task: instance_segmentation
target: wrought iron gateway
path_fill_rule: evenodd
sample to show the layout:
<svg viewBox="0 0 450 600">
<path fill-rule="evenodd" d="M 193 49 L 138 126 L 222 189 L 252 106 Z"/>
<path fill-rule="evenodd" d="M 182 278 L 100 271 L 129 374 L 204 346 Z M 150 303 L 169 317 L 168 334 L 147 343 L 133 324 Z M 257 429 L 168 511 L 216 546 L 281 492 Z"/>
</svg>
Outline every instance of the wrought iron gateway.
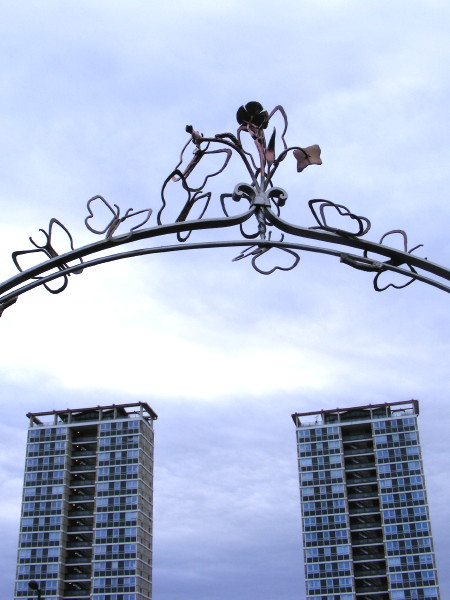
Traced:
<svg viewBox="0 0 450 600">
<path fill-rule="evenodd" d="M 163 182 L 161 193 L 161 204 L 157 213 L 151 208 L 136 210 L 129 208 L 123 212 L 117 204 L 111 205 L 103 196 L 95 196 L 88 201 L 85 225 L 91 233 L 103 236 L 101 240 L 80 248 L 75 248 L 71 232 L 58 220 L 52 217 L 47 229 L 39 229 L 41 240 L 29 237 L 31 247 L 13 252 L 12 259 L 19 273 L 0 285 L 0 312 L 15 303 L 21 294 L 42 285 L 53 294 L 61 293 L 67 286 L 69 275 L 82 273 L 84 269 L 108 262 L 130 257 L 184 250 L 226 247 L 241 248 L 240 252 L 233 260 L 250 259 L 253 269 L 267 276 L 277 270 L 291 270 L 299 264 L 301 251 L 325 254 L 336 257 L 345 265 L 374 274 L 373 284 L 376 291 L 383 291 L 390 287 L 402 288 L 418 280 L 449 292 L 450 270 L 412 253 L 422 245 L 409 248 L 407 234 L 401 230 L 388 231 L 377 244 L 365 238 L 371 227 L 369 220 L 352 212 L 348 207 L 321 199 L 308 200 L 312 223 L 304 226 L 289 223 L 280 217 L 288 198 L 287 191 L 274 185 L 275 176 L 281 163 L 293 155 L 298 173 L 310 165 L 321 165 L 320 148 L 316 145 L 305 148 L 288 145 L 286 141 L 288 122 L 284 109 L 278 105 L 269 114 L 257 101 L 241 106 L 237 112 L 238 128 L 236 134 L 222 133 L 208 138 L 190 126 L 185 127 L 190 137 L 182 150 L 178 163 Z M 232 158 L 241 163 L 247 181 L 234 185 L 234 191 L 215 195 L 211 181 L 226 169 Z M 210 230 L 231 230 L 239 232 L 239 239 L 188 241 L 192 233 Z M 287 262 L 267 266 L 260 258 L 273 249 L 280 250 Z M 267 139 L 266 134 L 273 116 L 281 121 L 283 130 L 278 136 L 275 127 Z M 145 240 L 149 245 L 121 252 L 122 246 Z M 388 276 L 394 272 L 403 276 L 403 281 L 394 283 Z M 299 239 L 320 241 L 321 246 L 299 243 Z M 192 178 L 203 168 L 203 173 L 196 185 Z M 31 259 L 36 265 L 25 270 L 24 264 Z M 208 172 L 208 161 L 216 161 L 215 168 Z M 59 248 L 56 238 L 65 240 L 65 248 Z M 158 238 L 163 238 L 166 245 L 155 245 Z M 175 189 L 182 199 L 172 200 Z"/>
</svg>

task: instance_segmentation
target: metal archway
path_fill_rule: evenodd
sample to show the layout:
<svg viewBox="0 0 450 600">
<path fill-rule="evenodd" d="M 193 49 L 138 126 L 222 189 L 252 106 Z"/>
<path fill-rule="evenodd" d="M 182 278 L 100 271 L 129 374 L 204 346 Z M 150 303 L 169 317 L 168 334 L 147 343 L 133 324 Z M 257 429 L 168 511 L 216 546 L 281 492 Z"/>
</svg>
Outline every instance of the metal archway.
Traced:
<svg viewBox="0 0 450 600">
<path fill-rule="evenodd" d="M 197 249 L 233 247 L 242 249 L 233 261 L 249 258 L 254 269 L 267 276 L 277 270 L 291 271 L 300 261 L 300 252 L 320 253 L 338 258 L 341 262 L 356 269 L 374 273 L 373 285 L 376 291 L 383 291 L 391 287 L 400 289 L 418 280 L 450 293 L 450 269 L 413 254 L 422 244 L 409 248 L 407 234 L 402 230 L 393 230 L 384 234 L 378 244 L 365 238 L 371 227 L 370 221 L 365 217 L 354 214 L 345 206 L 321 199 L 309 200 L 308 205 L 315 224 L 306 227 L 290 223 L 281 218 L 282 209 L 288 199 L 287 191 L 273 185 L 273 178 L 280 164 L 292 153 L 299 173 L 312 164 L 321 165 L 320 148 L 316 145 L 305 148 L 287 145 L 285 139 L 288 123 L 284 109 L 278 105 L 269 113 L 257 102 L 249 102 L 237 111 L 237 134 L 223 133 L 208 138 L 187 125 L 188 140 L 181 152 L 178 163 L 165 180 L 161 190 L 161 202 L 154 227 L 145 227 L 154 212 L 152 208 L 135 211 L 131 208 L 122 215 L 118 204 L 111 205 L 101 196 L 95 196 L 88 201 L 85 225 L 90 232 L 103 236 L 103 240 L 75 249 L 71 233 L 59 220 L 51 218 L 47 230 L 39 229 L 44 241 L 40 244 L 30 237 L 31 249 L 13 251 L 12 259 L 19 272 L 0 285 L 0 313 L 16 302 L 19 296 L 41 285 L 54 294 L 62 292 L 67 286 L 69 276 L 99 264 L 136 256 Z M 219 195 L 221 218 L 209 218 L 204 215 L 211 210 L 213 193 L 209 187 L 210 180 L 223 172 L 233 156 L 240 157 L 250 183 L 238 183 L 232 192 Z M 240 239 L 188 242 L 191 232 L 223 230 L 239 229 Z M 276 154 L 277 135 L 275 128 L 268 141 L 264 132 L 275 115 L 282 120 L 283 130 L 277 141 L 283 146 L 281 152 Z M 272 249 L 280 249 L 285 260 L 265 267 L 260 258 Z M 206 164 L 206 173 L 199 185 L 193 185 L 191 175 Z M 176 204 L 169 201 L 173 187 L 185 197 Z M 386 278 L 390 272 L 404 276 L 403 282 L 395 283 Z M 121 247 L 146 240 L 146 246 L 124 251 Z M 21 264 L 25 257 L 39 263 L 25 270 Z M 209 173 L 207 164 L 212 158 L 219 162 L 219 167 Z M 157 239 L 171 236 L 170 242 L 157 246 Z M 57 237 L 63 239 L 66 247 L 61 249 L 55 241 Z M 302 240 L 321 242 L 318 247 Z M 384 242 L 396 240 L 398 248 Z M 189 149 L 193 150 L 191 159 L 185 159 Z M 251 144 L 251 151 L 244 145 L 246 138 Z M 175 211 L 172 219 L 166 216 L 170 210 Z M 247 205 L 243 213 L 239 207 Z M 277 232 L 280 240 L 273 239 Z"/>
</svg>

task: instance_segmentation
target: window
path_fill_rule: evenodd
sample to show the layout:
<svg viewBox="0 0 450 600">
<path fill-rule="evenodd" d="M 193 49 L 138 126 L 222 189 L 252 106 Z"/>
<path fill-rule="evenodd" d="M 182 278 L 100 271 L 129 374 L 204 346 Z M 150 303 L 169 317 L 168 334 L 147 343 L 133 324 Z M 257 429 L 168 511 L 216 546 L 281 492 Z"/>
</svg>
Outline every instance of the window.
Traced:
<svg viewBox="0 0 450 600">
<path fill-rule="evenodd" d="M 389 576 L 391 585 L 394 586 L 400 585 L 402 582 L 402 574 L 400 573 L 394 573 Z"/>
<path fill-rule="evenodd" d="M 331 485 L 332 489 L 332 493 L 343 493 L 344 491 L 344 485 L 341 484 Z"/>
<path fill-rule="evenodd" d="M 401 565 L 401 561 L 400 557 L 391 557 L 393 558 L 388 558 L 388 564 L 389 568 L 400 567 Z"/>
</svg>

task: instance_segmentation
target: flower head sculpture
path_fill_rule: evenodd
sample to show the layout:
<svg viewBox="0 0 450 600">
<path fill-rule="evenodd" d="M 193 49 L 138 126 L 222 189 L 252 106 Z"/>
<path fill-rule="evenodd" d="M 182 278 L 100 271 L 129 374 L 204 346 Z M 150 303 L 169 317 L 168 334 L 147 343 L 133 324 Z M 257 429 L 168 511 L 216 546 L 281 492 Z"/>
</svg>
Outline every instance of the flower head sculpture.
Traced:
<svg viewBox="0 0 450 600">
<path fill-rule="evenodd" d="M 305 148 L 296 146 L 288 147 L 285 138 L 288 125 L 286 113 L 281 106 L 277 106 L 269 113 L 259 102 L 251 101 L 239 108 L 236 117 L 239 126 L 235 135 L 231 133 L 223 133 L 208 137 L 198 132 L 189 124 L 185 130 L 190 134 L 190 138 L 182 150 L 179 162 L 164 182 L 161 195 L 162 205 L 157 216 L 158 224 L 173 221 L 177 222 L 202 218 L 210 205 L 212 193 L 207 187 L 210 179 L 219 175 L 224 171 L 233 155 L 239 156 L 249 179 L 248 183 L 237 184 L 233 193 L 221 194 L 220 199 L 223 213 L 228 217 L 227 200 L 231 199 L 236 202 L 244 199 L 248 201 L 251 207 L 257 207 L 255 211 L 258 222 L 258 232 L 250 234 L 244 233 L 245 237 L 260 237 L 264 240 L 266 227 L 265 208 L 273 207 L 278 215 L 287 198 L 286 192 L 280 188 L 274 187 L 272 180 L 281 162 L 292 152 L 297 163 L 297 173 L 302 171 L 311 164 L 322 165 L 319 146 L 315 145 Z M 280 154 L 276 154 L 276 141 L 277 133 L 275 127 L 268 140 L 265 135 L 273 115 L 281 116 L 283 129 L 280 137 L 282 148 Z M 216 165 L 210 171 L 206 166 L 206 175 L 202 176 L 199 182 L 193 183 L 192 175 L 198 168 L 200 164 L 205 165 L 215 159 Z M 175 207 L 170 204 L 170 198 L 175 183 L 182 192 L 182 198 Z M 244 135 L 249 135 L 253 148 L 244 147 Z M 179 241 L 185 241 L 191 233 L 178 234 Z M 185 157 L 189 149 L 193 149 L 191 161 L 185 161 Z M 167 218 L 166 211 L 173 214 Z"/>
</svg>

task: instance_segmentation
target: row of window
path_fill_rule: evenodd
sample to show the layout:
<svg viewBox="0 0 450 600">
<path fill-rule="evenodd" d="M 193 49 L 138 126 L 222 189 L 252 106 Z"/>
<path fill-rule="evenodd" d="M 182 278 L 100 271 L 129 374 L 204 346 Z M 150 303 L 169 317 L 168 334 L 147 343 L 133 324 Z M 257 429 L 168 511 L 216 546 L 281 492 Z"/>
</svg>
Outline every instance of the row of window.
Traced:
<svg viewBox="0 0 450 600">
<path fill-rule="evenodd" d="M 96 515 L 96 526 L 100 527 L 104 527 L 118 525 L 133 525 L 137 524 L 137 511 L 128 511 L 126 512 L 110 512 L 100 513 Z"/>
<path fill-rule="evenodd" d="M 34 470 L 39 467 L 42 470 L 47 470 L 52 468 L 63 467 L 65 462 L 65 455 L 57 455 L 55 456 L 44 456 L 26 459 L 26 470 Z"/>
<path fill-rule="evenodd" d="M 52 592 L 56 592 L 58 586 L 58 582 L 50 580 L 46 581 L 40 581 L 40 586 L 46 595 L 52 594 Z M 17 583 L 16 589 L 18 593 L 22 592 L 26 592 L 26 595 L 29 596 L 30 590 L 28 585 L 28 581 L 21 581 Z"/>
<path fill-rule="evenodd" d="M 416 488 L 423 488 L 424 486 L 423 480 L 422 476 L 415 475 L 417 476 L 400 477 L 398 478 L 380 479 L 379 484 L 381 490 L 386 490 L 392 488 L 398 490 L 402 489 L 404 490 Z"/>
<path fill-rule="evenodd" d="M 347 519 L 345 514 L 338 514 L 336 515 L 319 516 L 309 517 L 305 517 L 303 521 L 304 529 L 305 530 L 312 527 L 319 528 L 341 528 L 347 526 Z"/>
<path fill-rule="evenodd" d="M 345 490 L 345 486 L 342 484 L 334 484 L 332 485 L 326 485 L 314 487 L 305 487 L 301 489 L 302 498 L 315 497 L 331 497 L 334 495 L 344 495 Z"/>
<path fill-rule="evenodd" d="M 322 455 L 327 454 L 331 454 L 335 453 L 340 452 L 340 444 L 339 440 L 331 440 L 326 442 L 306 443 L 302 443 L 298 444 L 298 450 L 300 455 L 304 454 L 308 455 L 316 453 Z"/>
<path fill-rule="evenodd" d="M 402 556 L 388 557 L 387 562 L 389 570 L 406 570 L 427 568 L 434 568 L 433 554 L 419 554 L 417 555 L 410 555 Z"/>
<path fill-rule="evenodd" d="M 394 493 L 390 493 L 386 494 L 384 493 L 380 495 L 380 502 L 383 507 L 394 506 L 403 506 L 412 505 L 420 503 L 424 503 L 426 500 L 425 492 L 422 490 L 417 491 Z"/>
<path fill-rule="evenodd" d="M 338 467 L 342 467 L 342 457 L 338 454 L 334 454 L 327 456 L 323 456 L 307 457 L 299 459 L 299 466 L 302 471 L 309 470 L 315 470 L 331 468 Z"/>
<path fill-rule="evenodd" d="M 123 495 L 121 496 L 102 497 L 97 499 L 96 504 L 97 509 L 102 509 L 117 510 L 118 507 L 123 506 L 132 506 L 137 505 L 138 499 L 138 495 Z"/>
<path fill-rule="evenodd" d="M 36 513 L 42 512 L 46 514 L 57 513 L 59 514 L 62 510 L 63 502 L 61 499 L 56 501 L 29 502 L 23 502 L 23 514 Z"/>
<path fill-rule="evenodd" d="M 132 465 L 127 465 L 108 467 L 100 467 L 98 470 L 98 479 L 101 480 L 121 478 L 129 476 L 137 476 L 139 464 L 130 464 Z"/>
<path fill-rule="evenodd" d="M 306 472 L 302 472 L 300 476 L 302 485 L 311 485 L 324 483 L 341 482 L 344 480 L 344 473 L 343 469 L 334 469 L 328 470 Z"/>
<path fill-rule="evenodd" d="M 125 544 L 112 544 L 108 545 L 106 544 L 96 545 L 94 548 L 94 557 L 97 559 L 107 557 L 109 556 L 114 557 L 119 555 L 130 554 L 136 554 L 137 550 L 137 543 L 127 543 Z"/>
<path fill-rule="evenodd" d="M 47 532 L 20 533 L 20 546 L 52 546 L 60 544 L 60 532 L 54 531 Z"/>
<path fill-rule="evenodd" d="M 425 588 L 421 590 L 414 589 L 408 590 L 395 590 L 391 591 L 391 596 L 392 600 L 424 600 L 422 599 L 431 600 L 438 600 L 439 597 L 437 588 L 433 588 Z"/>
<path fill-rule="evenodd" d="M 317 563 L 307 564 L 306 569 L 307 575 L 324 574 L 331 572 L 344 572 L 351 571 L 351 561 L 339 561 L 337 562 Z"/>
<path fill-rule="evenodd" d="M 396 476 L 403 475 L 412 474 L 421 472 L 421 464 L 419 460 L 413 461 L 392 463 L 380 464 L 378 467 L 378 471 L 381 477 L 388 475 Z"/>
<path fill-rule="evenodd" d="M 329 560 L 334 558 L 332 557 L 337 557 L 339 559 L 350 558 L 350 546 L 346 544 L 337 544 L 333 546 L 316 547 L 306 548 L 305 551 L 305 557 L 307 561 L 312 561 L 316 562 L 322 560 Z"/>
<path fill-rule="evenodd" d="M 337 591 L 348 592 L 352 590 L 352 579 L 349 577 L 339 577 L 339 578 L 315 580 L 311 580 L 307 581 L 307 586 L 309 593 L 313 593 L 314 590 L 333 590 Z"/>
<path fill-rule="evenodd" d="M 23 579 L 25 576 L 31 577 L 31 576 L 39 578 L 49 576 L 57 575 L 59 567 L 57 563 L 45 563 L 41 564 L 23 564 L 19 565 L 17 571 L 19 578 Z"/>
<path fill-rule="evenodd" d="M 62 496 L 64 491 L 64 485 L 52 485 L 54 486 L 32 487 L 25 487 L 24 492 L 24 498 L 32 498 L 36 500 L 50 499 L 54 499 Z"/>
<path fill-rule="evenodd" d="M 426 519 L 428 516 L 427 510 L 425 506 L 416 506 L 414 507 L 409 507 L 394 509 L 383 510 L 382 512 L 384 520 L 387 523 L 391 521 L 400 521 L 403 519 L 408 519 L 412 518 L 419 519 Z"/>
<path fill-rule="evenodd" d="M 51 547 L 49 548 L 24 548 L 19 550 L 19 559 L 37 559 L 35 560 L 47 559 L 51 560 L 59 557 L 59 548 L 55 547 Z"/>
<path fill-rule="evenodd" d="M 431 538 L 413 538 L 415 539 L 394 540 L 390 540 L 386 542 L 386 549 L 388 554 L 393 555 L 400 555 L 413 553 L 430 552 L 432 551 L 432 545 Z"/>
<path fill-rule="evenodd" d="M 45 471 L 29 472 L 25 474 L 25 486 L 36 484 L 37 482 L 41 482 L 45 484 L 52 483 L 63 483 L 64 479 L 64 470 L 58 470 L 56 471 Z"/>
<path fill-rule="evenodd" d="M 93 563 L 94 573 L 98 571 L 112 570 L 125 569 L 136 569 L 136 559 L 119 560 L 99 561 Z"/>
<path fill-rule="evenodd" d="M 105 543 L 109 540 L 112 542 L 118 539 L 125 541 L 135 541 L 137 534 L 137 527 L 126 527 L 124 528 L 100 529 L 95 531 L 95 539 L 96 543 Z"/>
<path fill-rule="evenodd" d="M 108 452 L 104 451 L 98 453 L 98 463 L 101 464 L 102 462 L 125 461 L 133 459 L 138 459 L 139 455 L 139 449 L 131 449 L 129 450 L 117 450 Z"/>
<path fill-rule="evenodd" d="M 112 593 L 114 594 L 96 594 L 92 596 L 92 600 L 136 600 L 137 596 L 133 593 L 118 594 Z"/>
<path fill-rule="evenodd" d="M 376 451 L 377 458 L 379 462 L 385 462 L 389 461 L 394 462 L 416 458 L 420 459 L 420 450 L 418 446 L 414 445 L 410 446 L 390 448 L 386 448 L 381 450 Z"/>
<path fill-rule="evenodd" d="M 97 577 L 92 579 L 92 588 L 94 593 L 104 592 L 109 590 L 112 591 L 118 591 L 121 589 L 124 591 L 134 591 L 136 586 L 136 577 L 113 577 L 109 578 L 101 577 Z"/>
<path fill-rule="evenodd" d="M 99 482 L 97 485 L 97 494 L 100 496 L 107 496 L 121 494 L 127 494 L 134 491 L 137 491 L 138 487 L 138 481 L 135 479 L 128 480 Z"/>
<path fill-rule="evenodd" d="M 404 417 L 406 418 L 384 420 L 380 421 L 374 421 L 373 426 L 374 432 L 389 431 L 396 431 L 403 430 L 416 429 L 417 427 L 415 418 L 409 417 Z"/>
<path fill-rule="evenodd" d="M 374 437 L 377 449 L 384 446 L 409 445 L 418 443 L 418 437 L 416 431 L 410 432 L 388 434 L 376 435 Z"/>
<path fill-rule="evenodd" d="M 47 438 L 51 438 L 56 439 L 66 438 L 67 434 L 67 427 L 54 427 L 50 428 L 32 427 L 28 433 L 28 437 L 30 441 L 43 440 Z"/>
<path fill-rule="evenodd" d="M 138 432 L 139 430 L 140 422 L 137 420 L 126 420 L 128 421 L 110 422 L 105 422 L 100 424 L 99 430 L 100 436 L 111 435 L 117 434 L 125 432 Z"/>
<path fill-rule="evenodd" d="M 51 442 L 45 441 L 38 441 L 36 442 L 28 443 L 27 448 L 28 457 L 35 454 L 43 455 L 60 454 L 65 451 L 66 445 L 66 441 L 55 441 Z"/>
<path fill-rule="evenodd" d="M 330 514 L 341 513 L 346 511 L 346 504 L 344 499 L 336 499 L 334 500 L 329 500 L 307 501 L 303 502 L 302 506 L 304 515 L 311 513 L 314 514 Z"/>
<path fill-rule="evenodd" d="M 322 427 L 306 429 L 298 429 L 297 431 L 298 441 L 308 440 L 338 438 L 339 436 L 339 428 L 335 426 L 331 426 L 327 427 Z"/>
<path fill-rule="evenodd" d="M 412 571 L 400 573 L 393 573 L 389 575 L 391 587 L 414 587 L 422 585 L 433 585 L 437 584 L 435 571 L 431 570 L 424 570 L 420 571 Z"/>
<path fill-rule="evenodd" d="M 349 532 L 346 530 L 333 530 L 329 531 L 325 531 L 311 532 L 304 533 L 305 546 L 320 545 L 328 545 L 330 544 L 348 542 L 349 540 Z"/>
<path fill-rule="evenodd" d="M 425 522 L 408 523 L 404 523 L 392 525 L 385 525 L 385 531 L 386 539 L 391 539 L 399 537 L 399 538 L 411 536 L 416 537 L 414 536 L 430 535 L 429 523 L 425 521 Z"/>
<path fill-rule="evenodd" d="M 132 431 L 128 434 L 122 435 L 115 435 L 112 437 L 105 436 L 99 437 L 98 443 L 99 447 L 103 448 L 109 446 L 120 447 L 118 446 L 133 444 L 138 444 L 140 437 L 139 432 Z"/>
<path fill-rule="evenodd" d="M 354 595 L 351 593 L 344 593 L 342 594 L 340 593 L 336 595 L 315 595 L 315 600 L 354 600 Z M 316 594 L 316 591 L 312 593 Z"/>
<path fill-rule="evenodd" d="M 40 517 L 23 517 L 21 522 L 22 530 L 29 528 L 53 528 L 60 527 L 62 522 L 62 516 L 42 516 Z"/>
</svg>

